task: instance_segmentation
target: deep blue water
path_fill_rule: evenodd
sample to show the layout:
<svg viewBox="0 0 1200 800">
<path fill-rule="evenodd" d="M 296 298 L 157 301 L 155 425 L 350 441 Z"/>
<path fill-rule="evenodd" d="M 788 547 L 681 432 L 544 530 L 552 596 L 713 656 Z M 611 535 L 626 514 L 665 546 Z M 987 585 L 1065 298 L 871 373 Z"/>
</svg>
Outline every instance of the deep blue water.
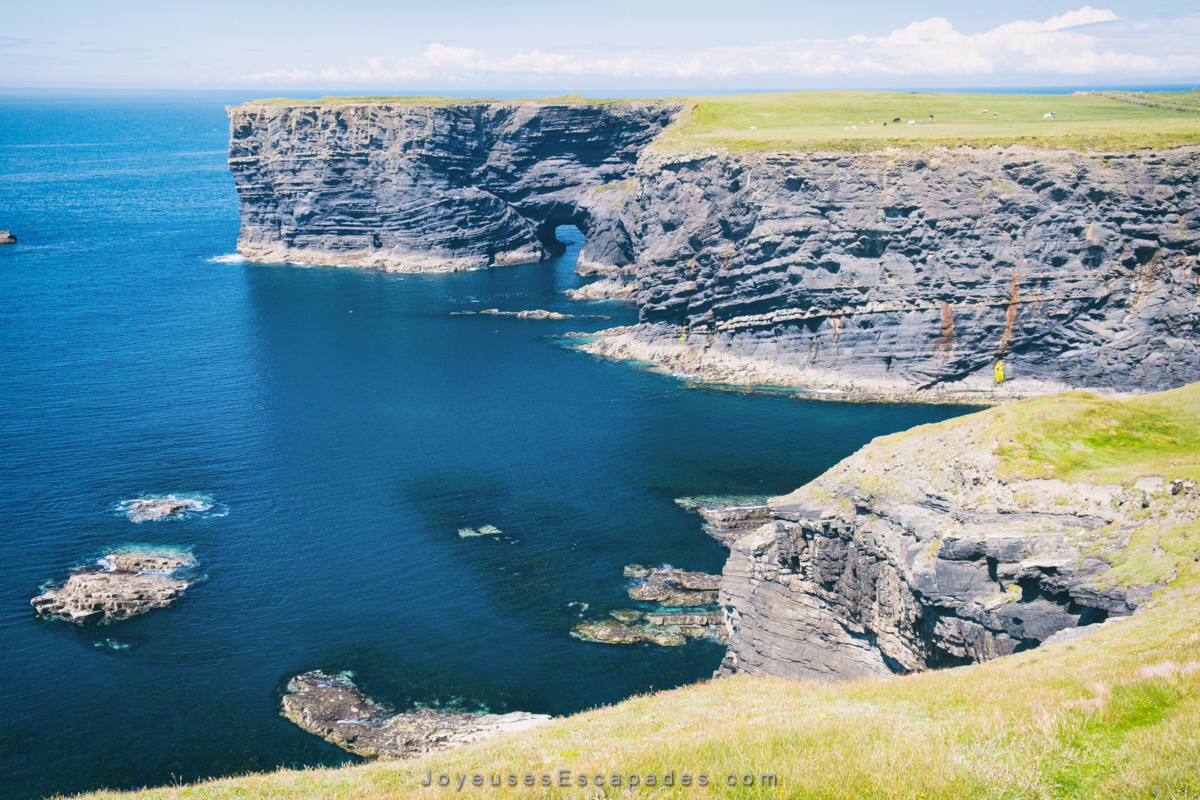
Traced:
<svg viewBox="0 0 1200 800">
<path fill-rule="evenodd" d="M 436 702 L 561 714 L 708 677 L 723 655 L 716 645 L 617 647 L 585 643 L 568 636 L 582 602 L 595 617 L 625 605 L 622 565 L 637 561 L 717 572 L 725 554 L 673 500 L 688 495 L 783 493 L 807 481 L 876 435 L 959 413 L 946 407 L 835 404 L 689 388 L 674 379 L 562 348 L 553 335 L 634 322 L 635 311 L 619 304 L 574 305 L 559 292 L 580 282 L 572 272 L 579 236 L 563 258 L 536 265 L 419 278 L 356 270 L 211 261 L 233 252 L 238 229 L 236 197 L 226 164 L 227 122 L 217 101 L 0 97 L 0 228 L 13 228 L 21 243 L 0 249 L 0 649 L 4 700 L 0 726 L 0 796 L 17 798 L 102 787 L 132 787 L 296 764 L 333 764 L 350 757 L 289 724 L 276 711 L 287 678 L 306 669 L 353 670 L 366 692 L 397 707 Z M 29 603 L 40 584 L 127 542 L 191 548 L 207 577 L 174 606 L 115 624 L 81 628 L 35 616 Z M 137 525 L 114 510 L 118 503 L 146 492 L 203 492 L 228 513 Z M 613 320 L 550 322 L 449 314 L 490 307 L 610 314 Z M 460 527 L 498 526 L 510 540 L 458 537 Z"/>
</svg>

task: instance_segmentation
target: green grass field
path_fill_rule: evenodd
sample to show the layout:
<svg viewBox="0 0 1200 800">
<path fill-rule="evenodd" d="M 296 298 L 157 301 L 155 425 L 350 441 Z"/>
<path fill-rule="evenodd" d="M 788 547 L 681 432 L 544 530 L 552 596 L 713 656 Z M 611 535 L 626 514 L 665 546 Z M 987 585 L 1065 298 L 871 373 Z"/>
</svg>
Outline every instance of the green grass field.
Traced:
<svg viewBox="0 0 1200 800">
<path fill-rule="evenodd" d="M 1200 530 L 1193 501 L 1165 493 L 1115 564 L 1112 572 L 1159 580 L 1163 585 L 1141 613 L 1072 642 L 1040 648 L 978 665 L 893 678 L 822 685 L 741 676 L 648 695 L 550 722 L 539 728 L 406 762 L 379 762 L 339 769 L 285 770 L 125 794 L 98 793 L 89 797 L 188 798 L 655 798 L 701 797 L 926 800 L 972 798 L 1200 798 Z M 1200 478 L 1200 383 L 1177 390 L 1118 402 L 1078 393 L 1009 404 L 877 440 L 871 447 L 886 447 L 904 437 L 944 435 L 951 428 L 982 423 L 1012 471 L 1082 481 L 1129 481 L 1149 474 Z M 552 786 L 525 788 L 524 775 L 551 775 Z M 726 786 L 729 775 L 752 775 L 754 786 Z M 558 770 L 568 771 L 571 787 L 558 787 Z M 628 775 L 637 774 L 643 785 L 629 791 Z M 435 785 L 439 774 L 450 776 L 448 789 Z M 664 773 L 674 773 L 674 786 L 660 785 Z M 622 775 L 622 788 L 610 785 L 613 773 Z M 762 785 L 763 774 L 774 774 L 775 785 Z M 692 786 L 679 785 L 683 772 L 692 776 Z M 647 787 L 645 775 L 654 773 L 658 786 Z M 703 771 L 710 786 L 694 785 Z M 506 784 L 491 787 L 492 774 Z M 431 774 L 434 786 L 420 785 Z M 483 787 L 470 784 L 480 774 Z"/>
<path fill-rule="evenodd" d="M 896 147 L 1024 145 L 1037 148 L 1120 150 L 1173 147 L 1200 143 L 1200 114 L 1139 105 L 1100 95 L 1026 95 L 856 92 L 850 91 L 725 96 L 697 98 L 688 118 L 659 143 L 671 150 L 715 146 L 739 150 L 764 151 L 807 149 L 865 151 Z M 1055 119 L 1042 119 L 1048 111 L 1056 113 Z"/>
</svg>

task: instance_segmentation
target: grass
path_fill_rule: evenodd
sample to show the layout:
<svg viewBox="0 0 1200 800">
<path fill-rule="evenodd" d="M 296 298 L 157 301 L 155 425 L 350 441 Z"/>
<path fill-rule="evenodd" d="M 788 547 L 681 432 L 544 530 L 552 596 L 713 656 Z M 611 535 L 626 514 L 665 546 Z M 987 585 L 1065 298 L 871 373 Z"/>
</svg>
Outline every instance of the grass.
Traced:
<svg viewBox="0 0 1200 800">
<path fill-rule="evenodd" d="M 994 436 L 1002 443 L 998 452 L 1003 456 L 1002 473 L 1022 477 L 1052 477 L 1070 481 L 1087 480 L 1101 484 L 1131 483 L 1140 477 L 1161 476 L 1168 480 L 1200 477 L 1200 383 L 1170 391 L 1122 400 L 1103 399 L 1081 391 L 994 408 L 995 420 L 983 436 Z"/>
<path fill-rule="evenodd" d="M 1194 90 L 1190 92 L 1105 92 L 1106 96 L 1130 102 L 1141 102 L 1172 108 L 1182 111 L 1200 111 L 1200 91 Z"/>
<path fill-rule="evenodd" d="M 713 146 L 745 151 L 774 151 L 800 148 L 869 151 L 893 147 L 912 148 L 969 144 L 975 147 L 1018 144 L 1041 148 L 1119 150 L 1173 147 L 1200 143 L 1200 117 L 1163 108 L 1137 105 L 1100 95 L 1019 95 L 932 93 L 896 93 L 843 91 L 742 95 L 696 98 L 689 118 L 660 143 L 673 150 Z M 1043 114 L 1053 111 L 1057 116 L 1051 120 L 1042 119 Z M 846 130 L 852 123 L 858 130 Z"/>
<path fill-rule="evenodd" d="M 982 665 L 876 681 L 857 681 L 828 686 L 740 676 L 641 697 L 552 722 L 545 727 L 409 762 L 380 762 L 339 769 L 286 770 L 119 795 L 143 798 L 245 798 L 566 797 L 907 798 L 1193 798 L 1200 788 L 1200 592 L 1178 589 L 1158 596 L 1148 611 L 1075 642 L 1019 654 Z M 488 786 L 491 774 L 556 778 L 560 768 L 577 775 L 638 775 L 675 773 L 676 786 L 651 788 Z M 707 789 L 677 785 L 683 772 L 708 775 Z M 754 775 L 754 787 L 727 788 L 725 775 Z M 450 788 L 420 786 L 427 773 L 450 776 Z M 759 785 L 763 773 L 776 774 L 776 787 Z M 482 789 L 469 784 L 474 774 L 484 776 Z M 463 792 L 455 791 L 456 776 L 466 776 Z"/>
<path fill-rule="evenodd" d="M 409 761 L 371 763 L 339 769 L 283 770 L 130 793 L 96 793 L 88 797 L 187 798 L 307 798 L 568 797 L 905 798 L 1192 798 L 1200 796 L 1200 526 L 1192 502 L 1165 492 L 1145 514 L 1105 578 L 1126 585 L 1163 584 L 1141 613 L 1076 641 L 1030 651 L 979 665 L 874 681 L 852 681 L 829 686 L 741 676 L 638 697 L 552 722 L 540 728 Z M 1124 483 L 1147 474 L 1200 478 L 1200 383 L 1168 392 L 1114 401 L 1079 392 L 1009 404 L 876 440 L 871 447 L 888 447 L 916 437 L 943 437 L 960 426 L 995 445 L 1009 474 Z M 589 786 L 558 787 L 559 769 L 573 781 L 586 775 Z M 752 776 L 753 786 L 727 787 L 729 775 Z M 491 787 L 491 775 L 504 782 L 511 773 L 519 785 Z M 628 789 L 630 774 L 639 775 L 641 786 Z M 623 787 L 610 786 L 613 773 L 623 776 Z M 528 773 L 539 784 L 531 789 L 522 782 Z M 445 774 L 451 786 L 437 787 L 437 776 Z M 660 785 L 666 773 L 673 773 L 673 786 Z M 704 789 L 695 784 L 701 772 L 709 779 Z M 763 785 L 763 774 L 775 775 L 775 785 Z M 596 774 L 606 775 L 606 786 L 595 786 Z M 692 777 L 692 786 L 679 785 L 683 773 Z"/>
</svg>

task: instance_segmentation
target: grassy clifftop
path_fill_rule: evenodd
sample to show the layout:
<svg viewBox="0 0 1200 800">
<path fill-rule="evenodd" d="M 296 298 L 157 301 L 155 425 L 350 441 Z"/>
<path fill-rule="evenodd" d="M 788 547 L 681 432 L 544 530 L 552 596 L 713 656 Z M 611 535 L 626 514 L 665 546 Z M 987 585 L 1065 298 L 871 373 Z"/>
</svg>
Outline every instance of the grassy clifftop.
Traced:
<svg viewBox="0 0 1200 800">
<path fill-rule="evenodd" d="M 1200 92 L 1154 93 L 1105 93 L 1070 95 L 1026 95 L 841 91 L 776 93 L 666 99 L 686 105 L 680 121 L 659 140 L 657 147 L 673 150 L 689 150 L 716 147 L 737 151 L 842 150 L 857 152 L 899 147 L 1024 145 L 1035 148 L 1118 151 L 1200 144 Z M 506 101 L 422 96 L 323 97 L 317 100 L 273 99 L 251 101 L 246 105 L 331 107 L 362 104 L 441 106 L 487 102 L 525 102 L 611 105 L 616 103 L 653 101 L 590 100 L 577 95 Z M 1042 119 L 1052 111 L 1054 119 Z"/>
<path fill-rule="evenodd" d="M 667 147 L 688 148 L 709 145 L 751 151 L 802 149 L 833 149 L 865 151 L 894 147 L 1025 145 L 1036 148 L 1091 149 L 1114 151 L 1200 144 L 1200 113 L 1192 105 L 1136 104 L 1105 95 L 1029 95 L 855 92 L 847 91 L 724 96 L 695 98 L 690 118 L 661 143 Z M 1179 93 L 1190 104 L 1196 96 Z M 1042 118 L 1053 111 L 1055 118 Z"/>
</svg>

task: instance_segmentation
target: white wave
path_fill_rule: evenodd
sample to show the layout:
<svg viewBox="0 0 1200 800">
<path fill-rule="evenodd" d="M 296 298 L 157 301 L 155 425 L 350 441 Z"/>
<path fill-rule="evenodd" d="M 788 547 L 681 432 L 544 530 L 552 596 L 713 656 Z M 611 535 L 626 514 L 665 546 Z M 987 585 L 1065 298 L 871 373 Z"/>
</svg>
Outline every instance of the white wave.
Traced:
<svg viewBox="0 0 1200 800">
<path fill-rule="evenodd" d="M 246 258 L 239 254 L 236 253 L 218 256 L 207 259 L 207 263 L 221 263 L 228 264 L 241 263 L 246 261 Z"/>
</svg>

